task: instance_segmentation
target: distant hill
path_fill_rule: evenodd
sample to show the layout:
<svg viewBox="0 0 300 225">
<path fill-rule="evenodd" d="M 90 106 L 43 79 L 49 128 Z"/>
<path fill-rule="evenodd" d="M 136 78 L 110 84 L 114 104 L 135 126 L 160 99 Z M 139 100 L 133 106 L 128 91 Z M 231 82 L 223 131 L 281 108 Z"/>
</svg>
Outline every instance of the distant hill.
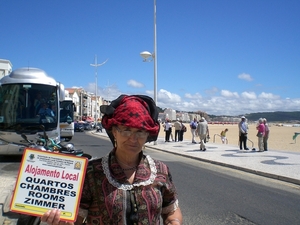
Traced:
<svg viewBox="0 0 300 225">
<path fill-rule="evenodd" d="M 270 122 L 287 122 L 296 121 L 300 122 L 300 111 L 288 112 L 276 111 L 278 112 L 263 112 L 253 113 L 247 114 L 245 115 L 248 120 L 256 121 L 257 120 L 260 118 L 265 118 Z"/>
<path fill-rule="evenodd" d="M 274 112 L 261 112 L 245 114 L 244 116 L 250 121 L 256 121 L 260 118 L 266 118 L 268 122 L 285 122 L 300 123 L 300 111 L 286 112 L 281 111 L 278 111 Z M 214 120 L 221 116 L 219 116 L 208 114 L 204 113 L 206 112 L 196 111 L 198 112 L 187 112 L 190 113 L 194 113 L 202 115 L 201 114 L 201 113 Z M 165 111 L 161 108 L 157 106 L 157 108 L 160 113 L 164 112 Z M 243 115 L 233 116 L 228 116 L 224 115 L 222 116 L 231 117 L 238 117 Z"/>
<path fill-rule="evenodd" d="M 268 122 L 272 122 L 289 123 L 299 123 L 300 125 L 300 111 L 286 112 L 278 111 L 276 112 L 261 112 L 245 114 L 244 116 L 246 117 L 248 121 L 258 121 L 260 117 L 261 118 L 266 118 Z M 220 116 L 212 115 L 208 115 L 208 117 L 216 121 L 217 121 Z M 243 115 L 233 116 L 228 116 L 224 115 L 222 117 L 240 117 Z"/>
</svg>

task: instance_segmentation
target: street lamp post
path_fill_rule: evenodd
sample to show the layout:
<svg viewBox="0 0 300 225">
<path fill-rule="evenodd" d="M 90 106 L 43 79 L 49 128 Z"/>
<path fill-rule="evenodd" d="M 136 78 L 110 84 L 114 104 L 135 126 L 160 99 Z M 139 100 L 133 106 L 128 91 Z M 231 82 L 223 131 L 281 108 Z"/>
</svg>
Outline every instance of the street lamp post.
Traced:
<svg viewBox="0 0 300 225">
<path fill-rule="evenodd" d="M 154 49 L 153 56 L 152 56 L 154 59 L 154 100 L 157 105 L 157 45 L 156 28 L 156 0 L 154 0 Z"/>
<path fill-rule="evenodd" d="M 144 62 L 148 62 L 153 60 L 154 62 L 154 91 L 153 98 L 156 105 L 157 105 L 157 42 L 156 25 L 156 0 L 154 0 L 154 49 L 152 55 L 150 52 L 146 51 L 141 52 L 140 54 L 143 59 Z M 157 143 L 155 140 L 154 145 L 158 144 Z"/>
<path fill-rule="evenodd" d="M 95 63 L 93 64 L 89 64 L 94 67 L 95 67 L 95 79 L 96 79 L 95 83 L 96 81 L 95 86 L 95 110 L 96 108 L 95 113 L 95 125 L 97 125 L 97 108 L 98 110 L 97 103 L 98 103 L 97 100 L 97 90 L 98 86 L 97 88 L 98 84 L 97 77 L 98 76 L 97 73 L 98 69 L 96 69 L 100 66 L 104 65 L 108 60 L 107 58 L 104 62 L 103 62 L 99 64 L 97 62 L 97 55 L 95 55 Z"/>
<path fill-rule="evenodd" d="M 80 113 L 81 119 L 79 120 L 82 120 L 83 114 L 83 98 L 82 100 L 83 96 L 83 91 L 81 88 L 80 95 L 80 102 L 81 100 L 80 105 Z"/>
</svg>

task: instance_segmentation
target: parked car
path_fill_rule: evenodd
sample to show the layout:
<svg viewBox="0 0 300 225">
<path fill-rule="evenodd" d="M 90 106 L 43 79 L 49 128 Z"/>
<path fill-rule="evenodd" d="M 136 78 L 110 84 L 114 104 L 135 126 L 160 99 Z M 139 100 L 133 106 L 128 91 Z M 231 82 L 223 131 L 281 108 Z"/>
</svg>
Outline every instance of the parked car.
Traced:
<svg viewBox="0 0 300 225">
<path fill-rule="evenodd" d="M 83 123 L 81 123 L 75 122 L 74 125 L 74 131 L 77 132 L 84 132 L 84 127 Z"/>
<path fill-rule="evenodd" d="M 83 122 L 84 130 L 91 130 L 92 128 L 91 124 L 89 122 L 85 122 L 84 124 Z"/>
</svg>

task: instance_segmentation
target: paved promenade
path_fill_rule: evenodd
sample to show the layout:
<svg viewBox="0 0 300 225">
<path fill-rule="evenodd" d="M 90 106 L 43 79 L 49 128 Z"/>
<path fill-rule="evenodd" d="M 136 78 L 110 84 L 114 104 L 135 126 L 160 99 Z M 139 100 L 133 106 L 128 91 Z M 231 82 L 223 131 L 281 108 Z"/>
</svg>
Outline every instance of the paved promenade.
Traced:
<svg viewBox="0 0 300 225">
<path fill-rule="evenodd" d="M 210 163 L 228 167 L 267 177 L 276 179 L 300 185 L 300 154 L 292 152 L 270 150 L 266 152 L 259 152 L 251 150 L 247 151 L 243 151 L 239 150 L 238 146 L 217 144 L 210 142 L 206 144 L 206 151 L 204 152 L 199 150 L 200 148 L 199 144 L 195 144 L 191 143 L 191 140 L 185 140 L 182 142 L 164 142 L 164 138 L 159 138 L 156 145 L 152 142 L 145 145 L 150 148 L 183 156 Z M 17 175 L 9 173 L 2 177 L 0 184 L 0 212 L 9 210 L 9 206 L 4 204 L 10 202 L 7 198 L 8 194 L 13 190 L 13 185 Z M 16 219 L 2 217 L 0 213 L 0 224 L 7 224 L 16 225 Z M 106 133 L 91 131 L 91 135 L 99 135 L 108 138 Z M 8 169 L 0 167 L 0 171 Z"/>
<path fill-rule="evenodd" d="M 163 138 L 159 138 L 155 146 L 153 142 L 145 144 L 147 147 L 162 151 L 168 152 L 179 155 L 196 159 L 202 161 L 220 165 L 268 177 L 300 185 L 300 154 L 292 152 L 270 150 L 264 152 L 260 152 L 251 149 L 247 151 L 243 150 L 239 150 L 238 146 L 222 144 L 218 144 L 210 142 L 206 143 L 206 152 L 200 151 L 200 144 L 192 144 L 191 140 L 185 140 L 181 142 L 165 142 Z M 106 132 L 101 133 L 92 131 L 92 134 L 96 135 L 107 136 Z"/>
</svg>

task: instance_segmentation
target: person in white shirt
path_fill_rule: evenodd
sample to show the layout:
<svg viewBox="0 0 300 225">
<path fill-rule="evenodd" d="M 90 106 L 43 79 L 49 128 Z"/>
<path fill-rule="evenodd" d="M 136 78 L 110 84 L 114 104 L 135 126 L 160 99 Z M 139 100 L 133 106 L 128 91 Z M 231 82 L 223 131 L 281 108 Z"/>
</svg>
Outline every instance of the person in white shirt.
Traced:
<svg viewBox="0 0 300 225">
<path fill-rule="evenodd" d="M 198 135 L 200 139 L 200 151 L 206 151 L 205 142 L 206 137 L 209 136 L 209 132 L 208 125 L 203 116 L 200 120 L 200 121 L 197 127 L 196 132 Z"/>
<path fill-rule="evenodd" d="M 249 150 L 249 148 L 247 146 L 247 140 L 248 128 L 248 124 L 247 124 L 245 116 L 243 116 L 242 115 L 241 120 L 238 125 L 239 129 L 239 138 L 240 150 L 242 150 L 244 146 L 244 151 L 245 150 Z"/>
</svg>

